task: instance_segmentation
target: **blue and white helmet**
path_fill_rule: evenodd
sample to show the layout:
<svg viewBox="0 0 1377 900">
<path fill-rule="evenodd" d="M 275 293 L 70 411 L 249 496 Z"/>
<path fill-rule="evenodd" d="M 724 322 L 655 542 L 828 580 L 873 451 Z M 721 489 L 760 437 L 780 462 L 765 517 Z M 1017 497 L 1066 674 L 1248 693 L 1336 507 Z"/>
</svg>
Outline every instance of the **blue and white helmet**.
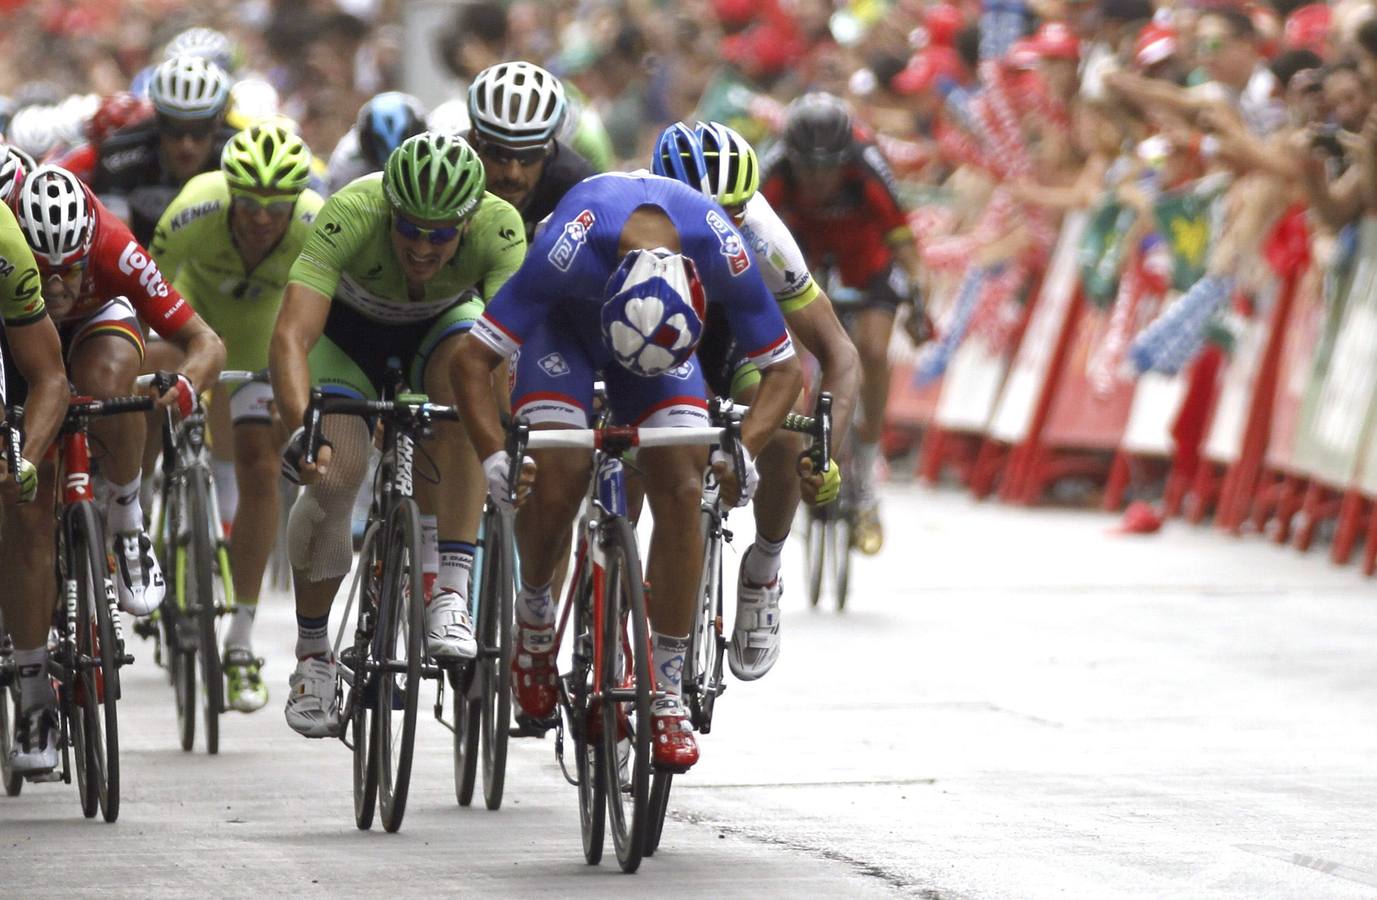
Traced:
<svg viewBox="0 0 1377 900">
<path fill-rule="evenodd" d="M 426 131 L 426 111 L 420 100 L 411 95 L 395 91 L 387 91 L 374 96 L 360 108 L 356 125 L 359 146 L 366 160 L 376 168 L 381 169 L 393 151 L 410 137 Z"/>
<path fill-rule="evenodd" d="M 706 310 L 705 294 L 694 263 L 687 257 L 663 248 L 634 250 L 625 256 L 607 284 L 601 318 L 605 343 L 619 364 L 629 371 L 644 377 L 653 377 L 682 365 L 691 357 L 701 338 Z"/>
<path fill-rule="evenodd" d="M 676 122 L 665 128 L 658 139 L 651 165 L 651 169 L 654 174 L 679 181 L 708 196 L 713 196 L 707 166 L 699 136 L 695 128 L 683 122 Z"/>
</svg>

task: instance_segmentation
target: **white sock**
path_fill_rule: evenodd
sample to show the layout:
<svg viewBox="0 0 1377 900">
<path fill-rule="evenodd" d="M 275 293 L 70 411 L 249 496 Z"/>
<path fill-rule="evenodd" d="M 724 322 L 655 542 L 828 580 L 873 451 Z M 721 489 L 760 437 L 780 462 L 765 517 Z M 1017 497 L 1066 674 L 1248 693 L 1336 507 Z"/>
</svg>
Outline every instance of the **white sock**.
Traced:
<svg viewBox="0 0 1377 900">
<path fill-rule="evenodd" d="M 234 521 L 239 499 L 239 494 L 233 460 L 212 459 L 212 468 L 215 485 L 217 501 L 222 521 L 230 523 Z"/>
<path fill-rule="evenodd" d="M 780 570 L 782 551 L 787 541 L 788 535 L 777 541 L 769 541 L 761 533 L 757 532 L 755 541 L 744 557 L 742 565 L 746 581 L 751 585 L 760 586 L 769 585 L 775 581 Z"/>
<path fill-rule="evenodd" d="M 864 497 L 873 493 L 873 486 L 874 472 L 878 456 L 878 447 L 876 443 L 865 443 L 857 441 L 853 449 L 857 482 L 857 493 Z"/>
<path fill-rule="evenodd" d="M 473 562 L 476 549 L 474 544 L 463 541 L 438 541 L 439 559 L 439 571 L 436 581 L 437 590 L 447 590 L 456 592 L 467 601 L 469 597 Z"/>
<path fill-rule="evenodd" d="M 549 584 L 535 589 L 523 584 L 515 599 L 515 610 L 518 621 L 522 624 L 532 627 L 545 627 L 553 624 L 555 619 L 555 611 Z"/>
<path fill-rule="evenodd" d="M 110 532 L 117 533 L 143 530 L 143 513 L 140 493 L 141 475 L 136 475 L 132 481 L 123 485 L 111 485 L 111 500 L 107 507 Z"/>
<path fill-rule="evenodd" d="M 237 648 L 252 651 L 251 633 L 258 606 L 257 602 L 249 603 L 239 598 L 230 619 L 230 623 L 225 640 L 225 646 L 229 648 Z"/>
<path fill-rule="evenodd" d="M 679 637 L 652 632 L 653 658 L 656 679 L 659 687 L 669 694 L 680 695 L 682 687 L 682 676 L 685 660 L 689 647 L 689 639 L 687 635 Z"/>
<path fill-rule="evenodd" d="M 48 656 L 48 649 L 45 646 L 30 650 L 14 650 L 13 655 L 19 678 L 21 711 L 28 711 L 36 706 L 49 704 L 53 697 L 51 681 L 46 672 L 46 664 Z"/>
<path fill-rule="evenodd" d="M 440 563 L 438 545 L 438 534 L 437 517 L 433 515 L 422 515 L 420 519 L 421 523 L 421 563 L 423 575 L 435 576 L 438 572 Z"/>
</svg>

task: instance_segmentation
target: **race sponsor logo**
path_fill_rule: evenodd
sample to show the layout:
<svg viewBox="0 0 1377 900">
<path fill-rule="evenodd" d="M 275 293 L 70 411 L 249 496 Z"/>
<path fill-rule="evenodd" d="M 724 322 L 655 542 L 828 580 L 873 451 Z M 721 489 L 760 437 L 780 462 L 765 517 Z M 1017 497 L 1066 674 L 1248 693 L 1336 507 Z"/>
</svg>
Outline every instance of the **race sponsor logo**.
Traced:
<svg viewBox="0 0 1377 900">
<path fill-rule="evenodd" d="M 14 292 L 14 299 L 23 304 L 23 313 L 35 313 L 43 304 L 43 299 L 40 290 L 40 277 L 36 269 L 29 269 L 21 278 Z"/>
<path fill-rule="evenodd" d="M 518 351 L 518 345 L 515 339 L 504 331 L 485 316 L 478 318 L 470 332 L 480 341 L 501 355 L 510 355 Z M 515 364 L 510 371 L 515 372 Z"/>
<path fill-rule="evenodd" d="M 8 277 L 14 273 L 15 267 L 6 257 L 0 256 L 0 277 Z"/>
<path fill-rule="evenodd" d="M 316 218 L 316 213 L 309 211 L 304 211 L 300 216 L 300 221 L 307 224 L 310 224 L 314 222 Z"/>
<path fill-rule="evenodd" d="M 463 298 L 461 293 L 419 302 L 398 299 L 380 294 L 360 284 L 353 274 L 347 272 L 342 275 L 334 297 L 368 318 L 388 324 L 414 323 L 432 319 Z"/>
<path fill-rule="evenodd" d="M 513 243 L 516 241 L 517 231 L 510 227 L 504 227 L 498 231 L 498 236 L 503 240 L 509 243 Z"/>
<path fill-rule="evenodd" d="M 341 233 L 342 228 L 337 222 L 326 222 L 321 225 L 319 230 L 324 240 L 332 246 L 336 245 L 335 244 L 334 238 Z"/>
<path fill-rule="evenodd" d="M 148 157 L 147 151 L 142 147 L 116 152 L 102 158 L 102 164 L 107 171 L 116 172 L 143 164 Z"/>
<path fill-rule="evenodd" d="M 538 364 L 546 374 L 552 377 L 561 377 L 569 374 L 571 370 L 569 366 L 561 354 L 556 351 L 545 356 L 538 360 Z"/>
<path fill-rule="evenodd" d="M 118 266 L 121 272 L 128 276 L 136 276 L 139 284 L 150 297 L 166 298 L 169 294 L 169 289 L 156 265 L 139 246 L 137 241 L 130 240 L 118 258 Z"/>
<path fill-rule="evenodd" d="M 674 368 L 667 370 L 664 374 L 680 380 L 688 380 L 692 375 L 694 370 L 691 362 L 686 362 Z"/>
<path fill-rule="evenodd" d="M 733 276 L 739 276 L 751 267 L 750 255 L 740 235 L 725 219 L 714 210 L 709 210 L 706 216 L 706 221 L 718 238 L 721 252 L 727 259 L 730 271 Z"/>
<path fill-rule="evenodd" d="M 590 209 L 584 209 L 572 220 L 564 225 L 563 232 L 548 254 L 549 261 L 560 270 L 567 273 L 579 251 L 587 240 L 588 231 L 597 219 Z"/>
<path fill-rule="evenodd" d="M 171 230 L 175 232 L 195 221 L 221 209 L 223 204 L 218 200 L 210 200 L 187 208 L 178 213 L 171 221 Z"/>
</svg>

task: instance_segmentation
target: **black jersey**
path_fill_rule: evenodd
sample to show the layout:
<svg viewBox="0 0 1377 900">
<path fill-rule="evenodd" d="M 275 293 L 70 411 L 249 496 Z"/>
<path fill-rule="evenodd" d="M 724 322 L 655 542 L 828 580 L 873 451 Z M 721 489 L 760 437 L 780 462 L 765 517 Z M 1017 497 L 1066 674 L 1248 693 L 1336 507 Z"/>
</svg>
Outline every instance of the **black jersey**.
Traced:
<svg viewBox="0 0 1377 900">
<path fill-rule="evenodd" d="M 532 240 L 537 224 L 551 214 L 565 194 L 575 185 L 598 172 L 587 160 L 566 144 L 557 141 L 553 152 L 546 160 L 542 174 L 524 208 L 520 211 L 525 224 L 528 242 Z"/>
<path fill-rule="evenodd" d="M 117 131 L 100 144 L 98 159 L 91 178 L 91 189 L 118 215 L 126 219 L 136 239 L 146 247 L 152 239 L 154 230 L 163 212 L 183 187 L 164 171 L 160 150 L 160 129 L 155 120 L 135 124 Z M 226 125 L 217 133 L 206 162 L 198 173 L 218 170 L 223 146 L 236 132 Z"/>
</svg>

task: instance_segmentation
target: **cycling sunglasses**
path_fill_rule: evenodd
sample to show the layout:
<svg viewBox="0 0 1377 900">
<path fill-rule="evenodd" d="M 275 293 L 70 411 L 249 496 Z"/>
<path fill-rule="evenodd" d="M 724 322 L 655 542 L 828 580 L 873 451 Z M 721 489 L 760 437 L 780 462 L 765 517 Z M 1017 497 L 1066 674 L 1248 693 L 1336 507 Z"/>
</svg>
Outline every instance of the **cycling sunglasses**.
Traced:
<svg viewBox="0 0 1377 900">
<path fill-rule="evenodd" d="M 160 133 L 173 138 L 188 137 L 202 139 L 212 137 L 217 131 L 219 127 L 218 120 L 202 120 L 184 121 L 162 116 L 158 117 L 158 128 Z"/>
<path fill-rule="evenodd" d="M 427 240 L 432 244 L 441 245 L 453 240 L 457 237 L 463 225 L 457 225 L 426 228 L 417 225 L 394 210 L 393 214 L 394 228 L 398 234 L 409 240 Z"/>
<path fill-rule="evenodd" d="M 291 214 L 296 204 L 297 198 L 281 196 L 273 197 L 260 197 L 252 194 L 242 193 L 232 193 L 232 204 L 250 207 L 251 212 L 265 211 L 270 215 L 277 217 Z"/>
<path fill-rule="evenodd" d="M 515 162 L 524 168 L 536 165 L 546 159 L 551 149 L 551 143 L 546 143 L 538 146 L 519 149 L 484 140 L 479 140 L 476 145 L 477 152 L 483 157 L 497 163 L 506 163 Z"/>
<path fill-rule="evenodd" d="M 57 264 L 52 264 L 41 258 L 37 260 L 40 274 L 44 280 L 54 277 L 65 278 L 71 274 L 84 272 L 88 263 L 88 258 L 84 257 L 67 263 Z"/>
</svg>

